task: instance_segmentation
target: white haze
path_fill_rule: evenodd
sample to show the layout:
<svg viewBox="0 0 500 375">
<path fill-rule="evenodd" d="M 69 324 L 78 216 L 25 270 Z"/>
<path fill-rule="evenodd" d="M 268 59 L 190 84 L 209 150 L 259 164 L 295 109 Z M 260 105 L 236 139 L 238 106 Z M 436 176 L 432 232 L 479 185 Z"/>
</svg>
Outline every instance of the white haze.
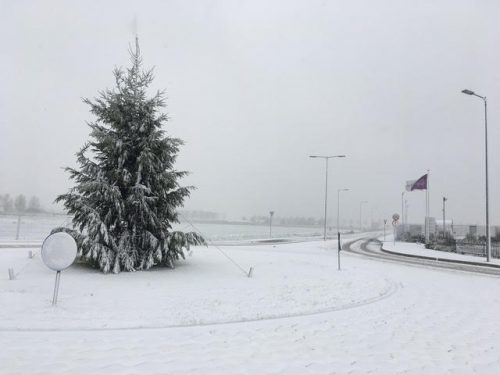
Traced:
<svg viewBox="0 0 500 375">
<path fill-rule="evenodd" d="M 467 87 L 489 98 L 490 179 L 492 222 L 500 224 L 499 196 L 500 80 L 500 3 L 494 0 L 392 1 L 89 1 L 0 1 L 2 52 L 0 75 L 0 193 L 39 195 L 46 206 L 72 185 L 62 167 L 75 164 L 74 153 L 83 145 L 90 131 L 85 122 L 92 119 L 80 98 L 97 96 L 98 91 L 113 86 L 112 68 L 129 65 L 127 49 L 138 30 L 145 68 L 155 66 L 154 88 L 167 90 L 169 121 L 167 132 L 186 141 L 176 165 L 193 173 L 183 182 L 197 186 L 185 208 L 217 211 L 232 219 L 275 211 L 277 216 L 323 216 L 324 161 L 307 157 L 311 154 L 346 154 L 348 158 L 330 161 L 329 216 L 335 216 L 337 188 L 351 188 L 342 195 L 343 218 L 358 221 L 360 200 L 367 200 L 366 215 L 378 218 L 400 211 L 401 194 L 406 180 L 418 178 L 431 169 L 431 215 L 441 217 L 441 196 L 448 196 L 448 215 L 457 222 L 482 223 L 484 214 L 484 137 L 482 100 L 459 93 Z M 410 221 L 421 221 L 424 213 L 424 192 L 407 193 Z"/>
</svg>

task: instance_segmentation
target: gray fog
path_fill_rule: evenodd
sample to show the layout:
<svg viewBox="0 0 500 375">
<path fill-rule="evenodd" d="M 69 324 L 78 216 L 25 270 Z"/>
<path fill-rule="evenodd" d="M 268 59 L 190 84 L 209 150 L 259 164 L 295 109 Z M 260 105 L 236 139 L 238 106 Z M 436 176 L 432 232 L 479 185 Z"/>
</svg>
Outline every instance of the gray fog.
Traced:
<svg viewBox="0 0 500 375">
<path fill-rule="evenodd" d="M 500 3 L 494 0 L 390 1 L 126 1 L 91 2 L 1 0 L 0 15 L 2 50 L 0 77 L 0 193 L 39 195 L 45 208 L 72 185 L 62 167 L 75 165 L 75 154 L 88 138 L 91 114 L 80 98 L 97 96 L 99 90 L 113 87 L 113 67 L 129 65 L 128 49 L 138 34 L 145 67 L 156 67 L 153 88 L 167 90 L 168 133 L 184 140 L 176 168 L 192 172 L 183 182 L 198 188 L 185 203 L 185 209 L 217 211 L 233 219 L 275 211 L 277 216 L 310 216 L 323 217 L 325 161 L 307 157 L 311 154 L 327 155 L 344 154 L 348 157 L 329 161 L 329 216 L 336 216 L 337 188 L 352 189 L 342 195 L 342 218 L 358 222 L 360 201 L 368 201 L 364 212 L 376 219 L 401 211 L 401 195 L 407 180 L 416 179 L 430 170 L 430 215 L 440 217 L 442 196 L 447 196 L 447 216 L 459 223 L 484 223 L 484 109 L 482 100 L 460 93 L 466 88 L 488 97 L 491 222 L 500 225 L 500 148 L 500 47 Z M 423 222 L 425 207 L 424 191 L 407 193 L 410 222 Z"/>
</svg>

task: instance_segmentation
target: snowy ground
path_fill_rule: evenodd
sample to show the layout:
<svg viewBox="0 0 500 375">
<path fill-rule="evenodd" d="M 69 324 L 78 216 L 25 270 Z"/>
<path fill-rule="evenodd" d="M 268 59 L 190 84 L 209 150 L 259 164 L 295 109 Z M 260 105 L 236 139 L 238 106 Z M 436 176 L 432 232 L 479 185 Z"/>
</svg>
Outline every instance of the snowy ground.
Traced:
<svg viewBox="0 0 500 375">
<path fill-rule="evenodd" d="M 365 259 L 359 256 L 343 253 L 342 271 L 337 271 L 336 242 L 319 242 L 221 248 L 245 268 L 255 266 L 253 278 L 248 278 L 214 248 L 196 248 L 192 257 L 173 271 L 164 269 L 136 274 L 104 275 L 74 266 L 62 274 L 59 306 L 53 309 L 50 305 L 54 274 L 42 265 L 39 257 L 27 259 L 28 249 L 0 249 L 0 298 L 2 302 L 0 325 L 0 374 L 70 373 L 77 374 L 101 373 L 110 374 L 154 373 L 165 374 L 205 373 L 362 374 L 430 374 L 457 373 L 498 374 L 500 370 L 500 278 L 453 271 L 419 268 Z M 19 274 L 16 280 L 8 281 L 7 267 L 14 267 Z"/>
<path fill-rule="evenodd" d="M 396 244 L 392 241 L 385 241 L 383 247 L 383 248 L 389 251 L 405 254 L 422 256 L 434 258 L 446 259 L 477 263 L 487 263 L 486 258 L 470 255 L 459 254 L 450 252 L 433 250 L 431 249 L 426 249 L 424 244 L 402 242 L 396 241 Z M 491 259 L 490 263 L 495 264 L 500 266 L 500 259 Z"/>
</svg>

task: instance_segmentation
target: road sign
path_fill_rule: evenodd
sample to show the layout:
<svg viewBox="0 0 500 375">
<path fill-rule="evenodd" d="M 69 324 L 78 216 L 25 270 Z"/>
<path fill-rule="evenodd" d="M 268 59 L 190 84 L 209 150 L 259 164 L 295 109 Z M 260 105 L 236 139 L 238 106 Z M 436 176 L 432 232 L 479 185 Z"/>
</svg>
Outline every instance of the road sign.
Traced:
<svg viewBox="0 0 500 375">
<path fill-rule="evenodd" d="M 400 218 L 400 215 L 396 213 L 395 212 L 392 216 L 393 222 L 392 220 L 392 225 L 395 226 L 397 225 Z"/>
<path fill-rule="evenodd" d="M 56 305 L 60 280 L 60 273 L 74 262 L 77 254 L 77 246 L 75 241 L 72 236 L 65 232 L 57 232 L 47 237 L 43 242 L 41 252 L 42 259 L 46 266 L 52 270 L 56 271 L 56 278 L 53 299 L 52 305 Z"/>
</svg>

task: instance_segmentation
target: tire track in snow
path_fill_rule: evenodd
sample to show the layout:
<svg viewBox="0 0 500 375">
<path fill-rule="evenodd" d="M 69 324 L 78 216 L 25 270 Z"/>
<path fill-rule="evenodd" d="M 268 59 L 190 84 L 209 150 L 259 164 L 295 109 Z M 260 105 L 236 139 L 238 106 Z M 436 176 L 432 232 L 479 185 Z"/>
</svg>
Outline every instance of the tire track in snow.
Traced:
<svg viewBox="0 0 500 375">
<path fill-rule="evenodd" d="M 337 306 L 322 309 L 310 312 L 304 313 L 285 314 L 276 316 L 270 316 L 252 319 L 220 321 L 190 324 L 157 325 L 147 326 L 113 327 L 95 327 L 67 328 L 49 328 L 45 329 L 41 328 L 18 328 L 0 327 L 0 332 L 81 332 L 104 331 L 129 331 L 148 330 L 163 329 L 182 328 L 201 327 L 227 325 L 268 321 L 283 319 L 305 317 L 317 315 L 333 313 L 337 311 L 352 309 L 375 303 L 391 297 L 399 290 L 399 284 L 390 279 L 385 278 L 386 288 L 376 296 L 353 302 Z"/>
</svg>

